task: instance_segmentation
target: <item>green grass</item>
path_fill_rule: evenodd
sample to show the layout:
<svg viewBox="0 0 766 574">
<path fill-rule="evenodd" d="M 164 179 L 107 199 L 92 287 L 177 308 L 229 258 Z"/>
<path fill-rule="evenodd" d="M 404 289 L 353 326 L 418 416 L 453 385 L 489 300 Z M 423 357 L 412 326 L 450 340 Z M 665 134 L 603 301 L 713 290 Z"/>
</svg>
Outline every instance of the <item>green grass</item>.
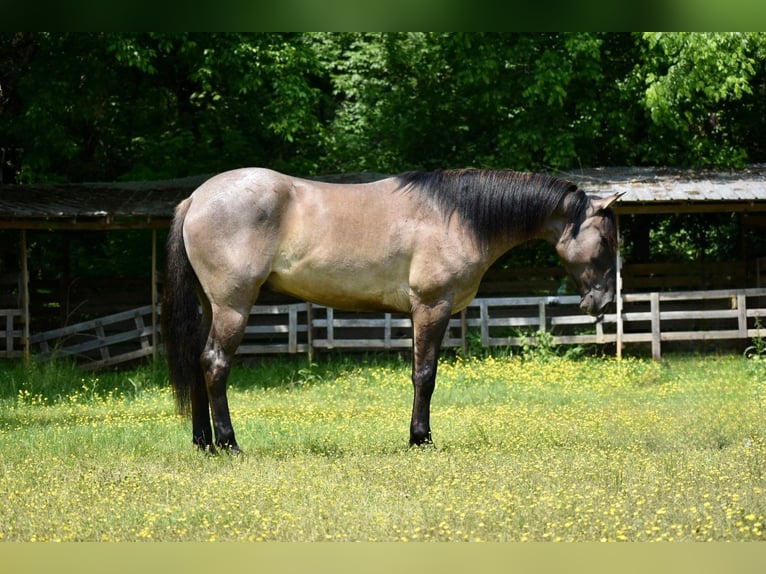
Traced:
<svg viewBox="0 0 766 574">
<path fill-rule="evenodd" d="M 164 370 L 146 368 L 124 373 L 87 374 L 64 365 L 24 367 L 11 363 L 0 367 L 0 538 L 5 541 L 56 540 L 270 540 L 291 541 L 354 540 L 442 541 L 759 540 L 766 538 L 766 362 L 734 356 L 671 358 L 659 363 L 641 359 L 582 358 L 574 361 L 548 355 L 529 358 L 492 357 L 442 360 L 431 412 L 436 449 L 407 448 L 411 388 L 408 363 L 391 359 L 335 359 L 308 367 L 304 362 L 269 361 L 261 368 L 235 367 L 229 404 L 244 456 L 204 456 L 192 449 L 190 423 L 176 415 Z"/>
</svg>

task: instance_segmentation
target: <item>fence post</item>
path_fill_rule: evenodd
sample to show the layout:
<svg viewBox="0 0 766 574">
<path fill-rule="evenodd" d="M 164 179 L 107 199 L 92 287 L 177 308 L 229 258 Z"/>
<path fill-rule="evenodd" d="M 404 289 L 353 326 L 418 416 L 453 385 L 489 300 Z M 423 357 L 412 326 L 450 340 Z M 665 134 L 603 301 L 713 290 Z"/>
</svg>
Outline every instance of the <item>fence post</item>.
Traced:
<svg viewBox="0 0 766 574">
<path fill-rule="evenodd" d="M 744 294 L 738 294 L 736 300 L 738 315 L 738 323 L 739 337 L 746 339 L 748 334 L 747 318 L 746 295 Z"/>
<path fill-rule="evenodd" d="M 327 344 L 328 348 L 334 348 L 334 312 L 332 307 L 326 307 L 327 336 Z"/>
<path fill-rule="evenodd" d="M 311 303 L 307 301 L 306 305 L 306 309 L 307 315 L 306 319 L 307 329 L 307 351 L 308 359 L 309 363 L 313 363 L 314 357 L 313 334 L 313 308 Z"/>
<path fill-rule="evenodd" d="M 659 292 L 651 292 L 650 297 L 651 325 L 651 332 L 652 338 L 651 342 L 652 354 L 652 359 L 659 360 L 661 357 L 661 337 L 660 314 L 659 304 L 660 304 Z"/>
<path fill-rule="evenodd" d="M 297 336 L 298 324 L 297 309 L 296 305 L 288 305 L 288 353 L 295 353 L 297 350 Z"/>
<path fill-rule="evenodd" d="M 538 315 L 539 327 L 538 332 L 546 332 L 546 303 L 544 299 L 541 299 L 538 303 Z"/>
<path fill-rule="evenodd" d="M 480 319 L 481 341 L 482 346 L 489 347 L 489 318 L 488 303 L 486 299 L 482 299 L 480 302 Z"/>
<path fill-rule="evenodd" d="M 149 348 L 151 344 L 153 356 L 153 360 L 155 360 L 156 352 L 156 344 L 154 336 L 154 329 L 152 329 L 152 342 L 150 342 L 145 334 L 140 336 L 139 338 L 142 349 Z M 134 318 L 134 323 L 136 328 L 139 332 L 143 333 L 145 328 L 145 323 L 142 316 L 140 312 L 136 311 Z"/>
<path fill-rule="evenodd" d="M 5 344 L 6 352 L 9 357 L 12 356 L 13 348 L 13 338 L 14 316 L 12 311 L 5 316 L 6 321 L 5 333 L 6 331 L 6 340 Z"/>
<path fill-rule="evenodd" d="M 461 346 L 464 358 L 467 355 L 468 350 L 467 337 L 467 307 L 461 311 L 460 315 L 461 327 Z"/>
<path fill-rule="evenodd" d="M 100 319 L 94 321 L 94 329 L 96 333 L 97 339 L 101 342 L 105 342 L 106 336 L 103 324 Z M 99 347 L 99 351 L 103 360 L 109 359 L 110 355 L 108 347 L 105 343 Z"/>
</svg>

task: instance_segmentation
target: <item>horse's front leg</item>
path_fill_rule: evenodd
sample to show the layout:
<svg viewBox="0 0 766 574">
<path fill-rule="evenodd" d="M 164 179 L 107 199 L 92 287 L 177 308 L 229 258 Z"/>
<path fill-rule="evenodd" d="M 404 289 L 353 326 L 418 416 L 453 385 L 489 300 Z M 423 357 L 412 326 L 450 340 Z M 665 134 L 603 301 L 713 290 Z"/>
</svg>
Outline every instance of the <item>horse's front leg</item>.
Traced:
<svg viewBox="0 0 766 574">
<path fill-rule="evenodd" d="M 412 315 L 413 329 L 413 362 L 412 379 L 414 390 L 413 408 L 410 429 L 410 445 L 426 445 L 432 443 L 430 423 L 430 404 L 435 385 L 437 366 L 442 340 L 450 318 L 451 306 L 448 302 L 443 301 L 433 305 L 425 305 L 421 304 L 414 307 Z"/>
</svg>

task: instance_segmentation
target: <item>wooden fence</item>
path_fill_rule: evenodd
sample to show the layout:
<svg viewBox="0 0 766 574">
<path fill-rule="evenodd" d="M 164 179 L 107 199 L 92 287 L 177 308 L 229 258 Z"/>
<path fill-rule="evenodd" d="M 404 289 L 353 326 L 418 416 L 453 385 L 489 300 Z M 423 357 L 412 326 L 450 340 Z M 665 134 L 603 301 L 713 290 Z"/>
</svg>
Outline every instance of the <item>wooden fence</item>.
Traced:
<svg viewBox="0 0 766 574">
<path fill-rule="evenodd" d="M 23 344 L 22 311 L 19 309 L 0 309 L 0 357 L 9 358 L 15 358 L 23 356 Z"/>
<path fill-rule="evenodd" d="M 32 335 L 30 341 L 36 360 L 45 360 L 54 357 L 72 357 L 86 368 L 96 369 L 115 365 L 152 355 L 157 347 L 157 338 L 152 320 L 154 309 L 149 305 L 138 308 Z"/>
<path fill-rule="evenodd" d="M 624 343 L 650 343 L 653 358 L 661 357 L 661 346 L 663 342 L 724 340 L 761 338 L 766 336 L 766 324 L 761 322 L 766 319 L 766 288 L 693 291 L 658 293 L 623 294 L 622 326 L 619 330 L 618 349 Z"/>
<path fill-rule="evenodd" d="M 150 276 L 110 278 L 74 277 L 66 279 L 50 279 L 31 277 L 29 283 L 31 332 L 38 333 L 77 323 L 90 321 L 106 315 L 134 309 L 152 301 L 152 281 Z M 766 287 L 766 257 L 745 262 L 668 264 L 664 263 L 629 263 L 622 267 L 623 291 L 630 293 L 660 291 L 676 291 L 714 289 L 733 289 L 743 286 Z M 545 267 L 515 268 L 491 268 L 483 278 L 478 294 L 479 298 L 541 296 L 559 292 L 562 287 L 574 288 L 568 283 L 566 271 L 561 265 Z M 19 272 L 1 272 L 0 277 L 0 309 L 17 309 L 21 307 L 22 296 L 19 289 L 21 281 Z M 273 304 L 295 303 L 295 300 L 274 296 L 268 298 L 265 290 L 260 300 Z M 161 283 L 156 286 L 161 291 Z"/>
<path fill-rule="evenodd" d="M 766 288 L 702 291 L 635 293 L 622 295 L 622 315 L 608 314 L 597 320 L 580 312 L 578 296 L 549 296 L 494 298 L 477 298 L 465 311 L 451 318 L 443 346 L 471 350 L 476 348 L 535 344 L 537 333 L 544 332 L 552 345 L 614 345 L 618 355 L 626 344 L 649 344 L 653 357 L 660 358 L 663 343 L 684 341 L 747 340 L 766 335 Z M 239 353 L 245 355 L 276 353 L 313 353 L 319 350 L 408 350 L 412 344 L 411 323 L 408 316 L 392 314 L 355 314 L 301 302 L 292 304 L 254 306 Z M 34 335 L 29 339 L 35 358 L 40 361 L 55 356 L 73 357 L 86 368 L 97 369 L 140 359 L 157 353 L 159 334 L 154 328 L 158 315 L 150 305 Z M 4 326 L 0 334 L 5 350 L 0 347 L 0 356 L 21 356 L 20 310 L 0 311 Z"/>
</svg>

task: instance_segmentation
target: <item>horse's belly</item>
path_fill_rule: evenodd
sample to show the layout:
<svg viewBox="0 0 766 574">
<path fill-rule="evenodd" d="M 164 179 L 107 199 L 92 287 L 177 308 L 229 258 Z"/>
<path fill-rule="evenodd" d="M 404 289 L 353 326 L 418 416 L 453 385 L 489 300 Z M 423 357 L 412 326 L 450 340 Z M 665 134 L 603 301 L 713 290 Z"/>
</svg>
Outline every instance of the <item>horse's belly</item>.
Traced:
<svg viewBox="0 0 766 574">
<path fill-rule="evenodd" d="M 266 282 L 273 289 L 320 305 L 352 311 L 388 311 L 408 313 L 411 309 L 410 295 L 406 275 L 378 270 L 374 266 L 351 268 L 339 266 L 327 268 L 319 267 L 275 270 Z"/>
</svg>

